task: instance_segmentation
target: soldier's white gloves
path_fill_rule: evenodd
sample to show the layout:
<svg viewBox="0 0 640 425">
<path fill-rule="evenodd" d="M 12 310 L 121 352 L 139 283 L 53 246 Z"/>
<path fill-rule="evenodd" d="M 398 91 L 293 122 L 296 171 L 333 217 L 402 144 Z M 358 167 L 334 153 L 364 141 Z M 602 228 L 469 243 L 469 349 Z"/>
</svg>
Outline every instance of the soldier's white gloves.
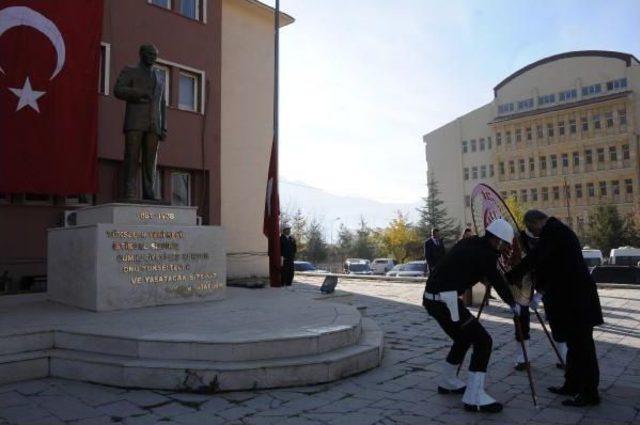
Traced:
<svg viewBox="0 0 640 425">
<path fill-rule="evenodd" d="M 515 303 L 515 304 L 511 306 L 511 310 L 514 316 L 515 317 L 519 317 L 521 312 L 521 306 L 517 303 Z"/>
<path fill-rule="evenodd" d="M 530 303 L 530 307 L 535 311 L 537 311 L 542 300 L 542 294 L 538 293 L 535 293 L 532 298 Z"/>
</svg>

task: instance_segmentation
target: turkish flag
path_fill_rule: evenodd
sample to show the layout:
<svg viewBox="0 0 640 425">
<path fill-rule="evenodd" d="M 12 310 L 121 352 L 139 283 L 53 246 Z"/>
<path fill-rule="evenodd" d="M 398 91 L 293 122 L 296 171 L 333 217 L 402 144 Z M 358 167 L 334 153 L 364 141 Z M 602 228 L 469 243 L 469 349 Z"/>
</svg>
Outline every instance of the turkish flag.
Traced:
<svg viewBox="0 0 640 425">
<path fill-rule="evenodd" d="M 281 255 L 279 223 L 280 215 L 278 181 L 278 147 L 277 138 L 274 136 L 272 145 L 268 176 L 263 224 L 263 233 L 268 239 L 269 270 L 271 286 L 277 287 L 281 286 Z"/>
<path fill-rule="evenodd" d="M 98 93 L 103 0 L 1 0 L 0 8 L 0 193 L 35 193 L 64 195 L 83 193 L 95 193 L 97 188 L 97 147 Z"/>
</svg>

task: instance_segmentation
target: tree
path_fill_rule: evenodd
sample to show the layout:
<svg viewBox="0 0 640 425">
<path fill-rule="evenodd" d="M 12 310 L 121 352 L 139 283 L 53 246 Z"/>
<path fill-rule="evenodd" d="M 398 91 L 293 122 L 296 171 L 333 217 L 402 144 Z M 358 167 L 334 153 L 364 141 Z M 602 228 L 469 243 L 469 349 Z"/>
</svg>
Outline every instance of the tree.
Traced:
<svg viewBox="0 0 640 425">
<path fill-rule="evenodd" d="M 353 243 L 353 248 L 351 253 L 354 257 L 366 259 L 373 259 L 375 252 L 372 236 L 372 229 L 368 225 L 364 217 L 360 217 L 360 226 L 355 233 L 355 239 Z"/>
<path fill-rule="evenodd" d="M 632 218 L 622 218 L 614 205 L 599 205 L 592 210 L 589 217 L 589 224 L 587 232 L 587 237 L 590 243 L 602 251 L 604 255 L 608 254 L 612 248 L 628 245 L 635 245 L 638 241 L 638 233 L 634 222 Z"/>
<path fill-rule="evenodd" d="M 403 263 L 410 258 L 417 258 L 421 257 L 422 239 L 417 229 L 410 224 L 405 216 L 399 210 L 396 217 L 390 222 L 388 226 L 383 232 L 383 243 L 387 252 L 391 254 L 396 261 Z"/>
<path fill-rule="evenodd" d="M 433 228 L 439 229 L 440 235 L 446 243 L 454 242 L 459 238 L 461 230 L 459 225 L 454 218 L 449 217 L 443 201 L 439 198 L 440 192 L 438 187 L 438 183 L 432 173 L 429 173 L 427 187 L 428 192 L 426 197 L 422 199 L 424 203 L 422 207 L 417 209 L 419 216 L 417 225 L 418 233 L 423 240 L 429 238 Z"/>
<path fill-rule="evenodd" d="M 341 222 L 338 230 L 337 241 L 337 252 L 343 259 L 349 256 L 353 248 L 354 242 L 354 234 Z"/>
<path fill-rule="evenodd" d="M 306 239 L 306 246 L 304 251 L 306 259 L 314 263 L 318 263 L 323 261 L 327 258 L 328 254 L 327 246 L 324 240 L 323 231 L 321 224 L 317 219 L 313 218 L 309 223 L 306 230 L 305 241 Z"/>
<path fill-rule="evenodd" d="M 307 218 L 303 214 L 301 209 L 298 209 L 295 214 L 291 217 L 291 221 L 290 223 L 292 227 L 291 232 L 297 243 L 298 250 L 303 251 L 305 247 L 306 241 L 305 237 L 307 224 Z"/>
</svg>

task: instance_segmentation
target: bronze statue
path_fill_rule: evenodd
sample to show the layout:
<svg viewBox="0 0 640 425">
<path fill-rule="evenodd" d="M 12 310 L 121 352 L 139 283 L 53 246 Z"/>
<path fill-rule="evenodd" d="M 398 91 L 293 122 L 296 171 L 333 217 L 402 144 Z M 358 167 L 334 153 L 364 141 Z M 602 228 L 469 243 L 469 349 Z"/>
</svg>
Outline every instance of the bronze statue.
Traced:
<svg viewBox="0 0 640 425">
<path fill-rule="evenodd" d="M 121 71 L 114 88 L 114 95 L 119 99 L 127 101 L 123 131 L 125 135 L 124 170 L 124 196 L 126 200 L 134 200 L 136 196 L 136 178 L 138 161 L 142 150 L 142 183 L 144 200 L 156 200 L 155 177 L 157 159 L 158 141 L 164 140 L 166 136 L 165 103 L 165 88 L 163 79 L 153 67 L 157 59 L 158 51 L 154 44 L 141 45 L 139 51 L 140 61 L 137 66 L 127 66 Z"/>
</svg>

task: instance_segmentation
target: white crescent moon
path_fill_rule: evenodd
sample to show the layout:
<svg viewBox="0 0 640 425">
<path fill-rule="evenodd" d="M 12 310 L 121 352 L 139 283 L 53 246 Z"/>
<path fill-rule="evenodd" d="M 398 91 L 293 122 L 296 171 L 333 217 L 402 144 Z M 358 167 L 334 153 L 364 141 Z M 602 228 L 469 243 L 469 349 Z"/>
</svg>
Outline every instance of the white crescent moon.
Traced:
<svg viewBox="0 0 640 425">
<path fill-rule="evenodd" d="M 50 20 L 43 15 L 27 7 L 19 6 L 14 6 L 0 10 L 0 37 L 6 31 L 12 28 L 20 26 L 27 26 L 36 29 L 45 35 L 50 41 L 56 50 L 57 56 L 56 67 L 50 78 L 51 81 L 62 69 L 64 65 L 66 57 L 66 50 L 63 37 L 56 25 Z M 3 69 L 0 66 L 0 72 L 5 73 Z"/>
</svg>

